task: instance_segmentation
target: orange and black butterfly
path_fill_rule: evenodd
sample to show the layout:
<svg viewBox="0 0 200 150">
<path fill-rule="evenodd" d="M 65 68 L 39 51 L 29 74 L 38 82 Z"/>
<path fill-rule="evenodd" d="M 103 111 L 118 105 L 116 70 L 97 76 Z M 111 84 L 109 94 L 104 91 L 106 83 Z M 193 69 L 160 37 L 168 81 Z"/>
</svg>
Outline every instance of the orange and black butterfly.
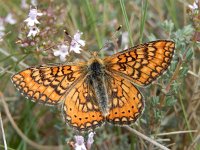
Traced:
<svg viewBox="0 0 200 150">
<path fill-rule="evenodd" d="M 67 123 L 74 128 L 80 131 L 86 131 L 91 130 L 107 122 L 116 125 L 128 125 L 136 121 L 142 113 L 144 109 L 144 101 L 142 95 L 135 85 L 146 86 L 150 84 L 166 70 L 170 64 L 174 53 L 175 43 L 167 40 L 158 40 L 133 47 L 110 56 L 103 59 L 99 58 L 96 53 L 86 62 L 72 64 L 32 67 L 24 70 L 12 76 L 12 81 L 22 94 L 35 101 L 53 105 L 61 104 L 62 106 L 64 117 Z"/>
</svg>

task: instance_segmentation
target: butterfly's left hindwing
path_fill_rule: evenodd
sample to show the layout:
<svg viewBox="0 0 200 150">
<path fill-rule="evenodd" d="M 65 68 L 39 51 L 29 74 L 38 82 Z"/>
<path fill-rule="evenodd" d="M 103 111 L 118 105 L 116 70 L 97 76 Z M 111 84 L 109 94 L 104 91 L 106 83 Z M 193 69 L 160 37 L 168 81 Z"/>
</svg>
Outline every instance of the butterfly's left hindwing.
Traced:
<svg viewBox="0 0 200 150">
<path fill-rule="evenodd" d="M 89 85 L 87 81 L 87 79 L 83 79 L 75 85 L 73 89 L 71 89 L 66 97 L 63 107 L 64 113 L 63 111 L 64 117 L 65 119 L 68 124 L 75 129 L 81 131 L 87 131 L 95 128 L 102 125 L 104 123 L 105 119 L 102 115 L 102 113 L 99 108 L 95 95 L 93 91 Z"/>
</svg>

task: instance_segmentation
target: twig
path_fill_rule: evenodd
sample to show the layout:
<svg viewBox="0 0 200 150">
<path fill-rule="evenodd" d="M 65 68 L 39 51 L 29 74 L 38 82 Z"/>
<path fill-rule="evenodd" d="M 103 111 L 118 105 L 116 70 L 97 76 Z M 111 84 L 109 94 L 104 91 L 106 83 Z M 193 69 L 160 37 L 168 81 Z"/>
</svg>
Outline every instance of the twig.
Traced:
<svg viewBox="0 0 200 150">
<path fill-rule="evenodd" d="M 163 136 L 167 135 L 180 134 L 189 133 L 193 132 L 197 132 L 197 130 L 188 130 L 186 131 L 178 131 L 165 133 L 154 134 L 157 136 Z"/>
<path fill-rule="evenodd" d="M 1 115 L 1 111 L 0 113 L 0 124 L 2 132 L 2 135 L 4 143 L 4 149 L 7 150 L 7 144 L 5 136 L 5 132 L 4 131 L 2 119 Z"/>
<path fill-rule="evenodd" d="M 13 72 L 8 69 L 9 67 L 4 68 L 0 66 L 0 74 L 7 73 L 12 75 L 13 74 L 15 73 Z"/>
<path fill-rule="evenodd" d="M 163 150 L 170 150 L 170 149 L 164 146 L 152 139 L 143 134 L 132 128 L 128 126 L 125 126 L 125 128 L 137 135 L 142 138 L 156 146 L 162 149 Z"/>
<path fill-rule="evenodd" d="M 200 78 L 200 76 L 189 70 L 189 71 L 187 72 L 195 77 Z"/>
<path fill-rule="evenodd" d="M 188 118 L 188 116 L 186 112 L 186 109 L 184 105 L 181 93 L 180 92 L 178 93 L 179 95 L 178 94 L 180 103 L 183 113 L 184 118 L 186 123 L 187 128 L 190 130 L 191 128 L 190 129 L 190 124 L 187 118 Z M 190 131 L 189 133 L 191 140 L 193 140 L 193 137 Z"/>
<path fill-rule="evenodd" d="M 61 145 L 57 146 L 52 146 L 40 145 L 35 142 L 31 140 L 25 135 L 23 133 L 16 124 L 12 117 L 8 108 L 8 106 L 4 99 L 3 95 L 0 92 L 0 100 L 2 103 L 6 114 L 11 124 L 20 137 L 28 144 L 37 149 L 42 150 L 40 149 L 45 150 L 50 150 L 61 149 L 65 146 Z"/>
<path fill-rule="evenodd" d="M 158 142 L 168 142 L 172 140 L 168 138 L 164 139 L 159 139 L 161 138 L 155 140 Z"/>
<path fill-rule="evenodd" d="M 198 136 L 194 139 L 189 147 L 191 149 L 196 149 L 194 147 L 196 142 L 197 144 L 200 139 L 200 134 L 198 135 L 196 135 Z"/>
<path fill-rule="evenodd" d="M 10 54 L 6 51 L 4 49 L 0 48 L 0 52 L 6 56 L 10 56 Z M 19 64 L 25 68 L 28 68 L 29 66 L 23 62 L 19 62 Z M 13 56 L 12 56 L 11 55 L 11 59 L 16 62 L 19 60 L 15 57 Z"/>
</svg>

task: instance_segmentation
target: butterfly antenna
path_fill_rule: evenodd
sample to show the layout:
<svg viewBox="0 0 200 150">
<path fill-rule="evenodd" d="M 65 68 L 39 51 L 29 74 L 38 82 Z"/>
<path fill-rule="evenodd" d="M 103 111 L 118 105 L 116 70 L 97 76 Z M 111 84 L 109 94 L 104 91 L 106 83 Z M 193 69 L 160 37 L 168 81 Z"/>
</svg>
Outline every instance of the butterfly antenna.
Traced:
<svg viewBox="0 0 200 150">
<path fill-rule="evenodd" d="M 84 46 L 81 44 L 70 35 L 67 31 L 68 30 L 64 30 L 65 35 L 69 38 L 70 38 L 71 41 L 70 42 L 73 40 L 77 42 L 80 46 Z"/>
<path fill-rule="evenodd" d="M 70 45 L 72 40 L 76 41 L 79 45 L 84 46 L 81 44 L 70 35 L 67 31 L 68 30 L 64 30 L 64 32 L 67 38 L 68 38 L 67 41 L 69 41 L 69 45 L 72 46 Z M 60 42 L 56 44 L 54 44 L 44 49 L 43 51 L 47 51 L 55 47 L 56 46 L 63 44 L 65 42 Z M 17 44 L 22 42 L 20 41 L 22 40 L 20 40 L 16 41 Z"/>
<path fill-rule="evenodd" d="M 70 34 L 69 34 L 67 30 L 64 30 L 65 35 L 68 39 L 69 37 L 71 41 L 73 39 Z"/>
<path fill-rule="evenodd" d="M 111 37 L 111 39 L 116 39 L 117 37 L 116 36 L 118 32 L 119 32 L 122 27 L 122 25 L 119 25 L 119 26 L 115 31 Z M 107 40 L 103 46 L 101 47 L 103 48 L 100 48 L 99 52 L 105 48 L 109 46 L 110 40 Z"/>
<path fill-rule="evenodd" d="M 56 46 L 63 44 L 65 42 L 61 42 L 57 43 L 49 47 L 44 49 L 44 51 L 47 51 L 51 49 Z M 68 30 L 64 30 L 64 32 L 67 38 L 70 38 L 66 40 L 68 40 L 69 41 L 70 39 L 70 44 L 72 40 L 73 39 L 67 31 Z M 77 43 L 78 43 L 78 42 L 77 41 Z M 79 42 L 79 44 L 80 44 L 80 43 Z"/>
<path fill-rule="evenodd" d="M 76 41 L 80 46 L 84 46 L 81 44 L 70 35 L 67 31 L 68 30 L 64 30 L 64 32 L 66 36 L 67 37 L 71 40 L 70 43 L 71 43 L 72 40 Z M 89 53 L 91 57 L 93 53 L 90 51 L 89 52 Z M 87 55 L 88 53 L 85 51 L 81 51 Z M 70 45 L 70 46 L 71 46 L 72 45 Z"/>
</svg>

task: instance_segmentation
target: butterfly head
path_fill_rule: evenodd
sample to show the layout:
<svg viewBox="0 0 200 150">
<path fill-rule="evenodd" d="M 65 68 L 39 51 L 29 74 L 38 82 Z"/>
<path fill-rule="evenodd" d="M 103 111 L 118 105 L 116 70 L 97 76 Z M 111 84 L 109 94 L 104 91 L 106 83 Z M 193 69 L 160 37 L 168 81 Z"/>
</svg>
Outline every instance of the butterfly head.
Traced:
<svg viewBox="0 0 200 150">
<path fill-rule="evenodd" d="M 88 62 L 88 66 L 89 66 L 95 62 L 96 62 L 102 65 L 104 64 L 102 59 L 100 58 L 98 54 L 100 53 L 96 51 L 94 52 L 90 52 L 91 56 Z"/>
<path fill-rule="evenodd" d="M 98 57 L 98 52 L 96 51 L 94 52 L 93 53 L 92 55 L 95 57 Z"/>
</svg>

